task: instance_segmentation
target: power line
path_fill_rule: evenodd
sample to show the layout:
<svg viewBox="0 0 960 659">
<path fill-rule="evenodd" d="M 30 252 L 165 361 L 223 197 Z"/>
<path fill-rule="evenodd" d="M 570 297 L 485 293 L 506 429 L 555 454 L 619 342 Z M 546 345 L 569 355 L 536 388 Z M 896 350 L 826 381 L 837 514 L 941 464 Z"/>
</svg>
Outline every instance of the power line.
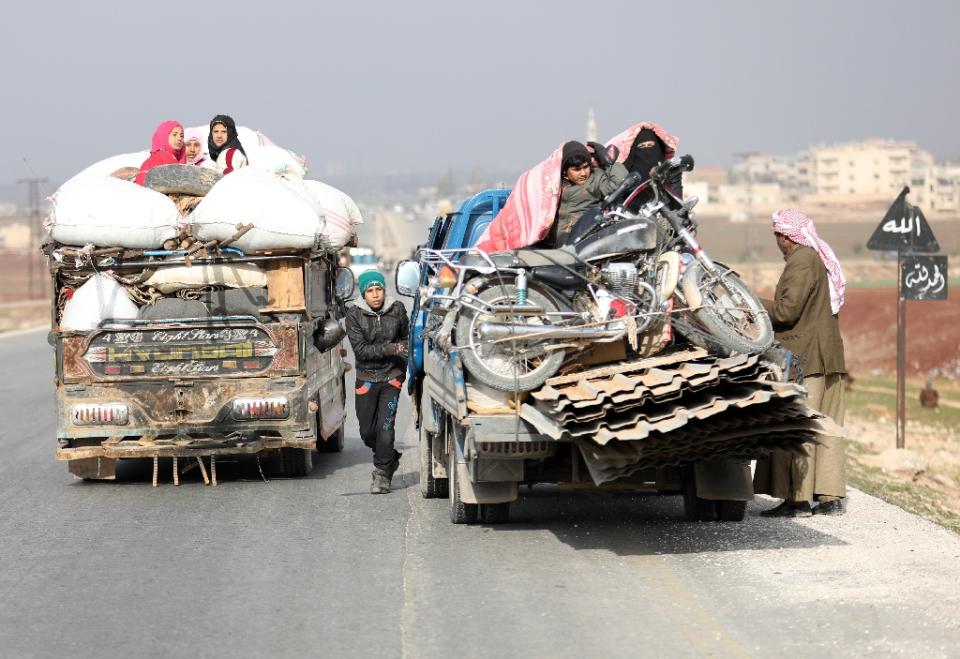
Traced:
<svg viewBox="0 0 960 659">
<path fill-rule="evenodd" d="M 28 230 L 29 238 L 28 263 L 28 293 L 31 300 L 35 299 L 44 293 L 45 288 L 41 282 L 34 283 L 37 279 L 35 271 L 39 271 L 36 262 L 36 255 L 35 250 L 39 244 L 40 226 L 40 185 L 48 182 L 48 178 L 38 177 L 18 179 L 17 184 L 28 184 L 28 205 L 29 209 Z"/>
</svg>

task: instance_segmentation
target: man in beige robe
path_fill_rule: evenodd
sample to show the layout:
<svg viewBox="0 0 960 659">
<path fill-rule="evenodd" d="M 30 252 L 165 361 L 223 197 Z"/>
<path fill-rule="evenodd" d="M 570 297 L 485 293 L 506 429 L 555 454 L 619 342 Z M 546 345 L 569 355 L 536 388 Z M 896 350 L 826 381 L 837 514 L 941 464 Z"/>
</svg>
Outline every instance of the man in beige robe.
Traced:
<svg viewBox="0 0 960 659">
<path fill-rule="evenodd" d="M 845 414 L 843 376 L 846 372 L 843 343 L 839 330 L 838 312 L 843 303 L 845 282 L 840 265 L 829 245 L 818 237 L 812 221 L 797 209 L 786 209 L 774 214 L 773 228 L 777 244 L 784 256 L 785 266 L 777 285 L 774 300 L 762 300 L 774 326 L 777 339 L 792 352 L 808 392 L 807 404 L 842 425 Z M 846 494 L 844 438 L 820 436 L 821 444 L 808 444 L 806 456 L 778 450 L 758 462 L 754 480 L 754 492 L 770 495 L 784 500 L 781 504 L 759 514 L 772 517 L 805 517 L 814 514 L 839 515 L 843 513 L 843 500 Z M 819 502 L 811 509 L 810 500 Z"/>
</svg>

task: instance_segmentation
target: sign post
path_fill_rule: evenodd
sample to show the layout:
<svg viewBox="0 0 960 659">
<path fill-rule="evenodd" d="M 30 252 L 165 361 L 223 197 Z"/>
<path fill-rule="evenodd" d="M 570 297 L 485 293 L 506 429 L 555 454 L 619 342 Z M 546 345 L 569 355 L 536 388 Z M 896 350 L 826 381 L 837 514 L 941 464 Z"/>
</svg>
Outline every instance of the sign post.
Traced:
<svg viewBox="0 0 960 659">
<path fill-rule="evenodd" d="M 897 402 L 896 447 L 905 448 L 905 368 L 906 336 L 906 300 L 935 300 L 946 299 L 947 289 L 947 256 L 918 257 L 915 252 L 939 252 L 939 245 L 926 219 L 920 209 L 905 201 L 910 188 L 905 186 L 867 242 L 867 249 L 878 251 L 897 251 L 897 287 Z"/>
</svg>

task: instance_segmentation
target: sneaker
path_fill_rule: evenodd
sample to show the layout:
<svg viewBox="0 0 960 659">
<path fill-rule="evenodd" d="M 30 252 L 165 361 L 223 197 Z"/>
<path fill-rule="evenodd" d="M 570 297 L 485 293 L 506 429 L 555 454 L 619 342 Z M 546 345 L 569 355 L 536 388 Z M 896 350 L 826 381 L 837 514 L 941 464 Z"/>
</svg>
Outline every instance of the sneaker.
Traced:
<svg viewBox="0 0 960 659">
<path fill-rule="evenodd" d="M 758 514 L 765 517 L 800 518 L 812 517 L 813 512 L 808 501 L 798 502 L 784 501 L 774 508 L 762 511 Z"/>
<path fill-rule="evenodd" d="M 370 494 L 385 494 L 390 492 L 390 481 L 386 473 L 376 468 L 372 473 L 372 480 L 370 488 Z"/>
<path fill-rule="evenodd" d="M 812 510 L 813 514 L 818 515 L 823 515 L 838 516 L 844 514 L 843 503 L 841 499 L 834 500 L 821 502 Z"/>
</svg>

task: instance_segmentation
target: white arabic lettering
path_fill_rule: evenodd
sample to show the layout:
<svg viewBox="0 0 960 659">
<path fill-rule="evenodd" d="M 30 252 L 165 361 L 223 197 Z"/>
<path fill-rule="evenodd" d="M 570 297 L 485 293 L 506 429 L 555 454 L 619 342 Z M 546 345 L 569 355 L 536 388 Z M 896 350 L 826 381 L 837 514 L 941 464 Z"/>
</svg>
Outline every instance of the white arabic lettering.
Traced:
<svg viewBox="0 0 960 659">
<path fill-rule="evenodd" d="M 198 361 L 192 361 L 188 362 L 168 363 L 154 363 L 151 368 L 151 375 L 175 375 L 212 373 L 219 372 L 220 364 L 216 363 L 206 363 Z"/>
</svg>

